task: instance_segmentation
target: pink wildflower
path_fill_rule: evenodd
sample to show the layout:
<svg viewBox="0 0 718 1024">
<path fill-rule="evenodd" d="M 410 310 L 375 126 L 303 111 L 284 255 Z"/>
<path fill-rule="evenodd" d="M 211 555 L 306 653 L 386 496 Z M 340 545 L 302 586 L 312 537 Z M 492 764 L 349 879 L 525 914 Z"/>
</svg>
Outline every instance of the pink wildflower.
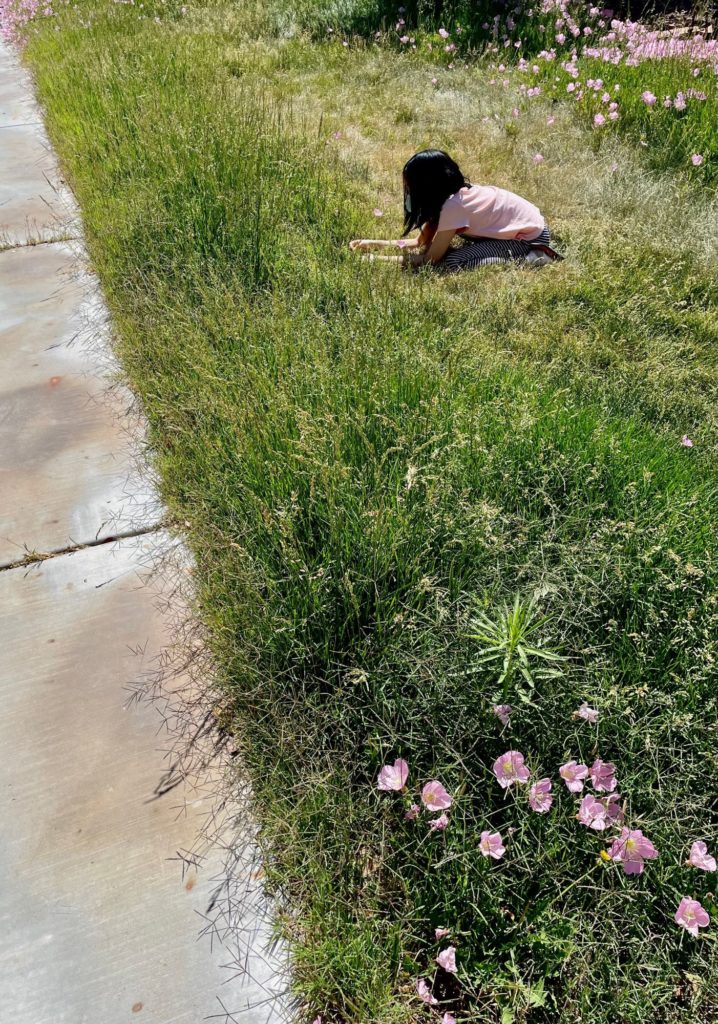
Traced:
<svg viewBox="0 0 718 1024">
<path fill-rule="evenodd" d="M 592 724 L 596 724 L 599 714 L 598 710 L 591 707 L 584 701 L 579 708 L 573 714 L 573 718 L 579 718 Z"/>
<path fill-rule="evenodd" d="M 555 117 L 551 116 L 550 115 L 547 119 L 546 123 L 549 127 L 555 123 Z"/>
<path fill-rule="evenodd" d="M 438 33 L 439 34 L 441 38 L 445 39 L 449 38 L 450 33 L 444 28 L 443 27 L 439 28 Z"/>
<path fill-rule="evenodd" d="M 691 158 L 692 164 L 697 167 L 702 165 L 704 161 L 704 157 L 700 154 L 694 153 Z"/>
<path fill-rule="evenodd" d="M 588 769 L 586 765 L 577 763 L 574 759 L 562 765 L 559 769 L 559 774 L 564 781 L 570 792 L 577 793 L 582 791 L 584 787 L 584 781 L 588 775 Z"/>
<path fill-rule="evenodd" d="M 653 93 L 647 90 L 642 93 L 642 99 L 644 103 L 648 106 L 654 106 L 657 100 L 657 98 Z"/>
<path fill-rule="evenodd" d="M 544 162 L 544 156 L 540 153 L 536 153 L 533 157 L 533 163 L 538 166 Z"/>
<path fill-rule="evenodd" d="M 512 706 L 507 704 L 499 704 L 495 705 L 492 705 L 493 712 L 503 725 L 508 726 L 510 715 L 512 711 Z"/>
<path fill-rule="evenodd" d="M 687 105 L 685 97 L 683 93 L 679 92 L 676 96 L 674 103 L 674 107 L 677 111 L 681 111 L 685 110 Z"/>
<path fill-rule="evenodd" d="M 715 872 L 717 866 L 715 858 L 708 854 L 707 846 L 705 842 L 697 841 L 692 844 L 689 858 L 687 864 L 698 869 L 710 872 Z"/>
<path fill-rule="evenodd" d="M 485 829 L 481 834 L 480 838 L 479 849 L 483 856 L 498 860 L 504 855 L 505 849 L 501 835 L 497 832 L 491 833 Z"/>
<path fill-rule="evenodd" d="M 417 994 L 422 1001 L 428 1005 L 437 1005 L 438 1001 L 431 992 L 424 978 L 420 978 L 417 982 L 416 987 Z"/>
<path fill-rule="evenodd" d="M 681 438 L 681 443 L 684 447 L 691 448 L 694 446 L 694 442 L 690 438 L 689 436 L 685 435 Z"/>
<path fill-rule="evenodd" d="M 450 929 L 441 927 L 437 927 L 435 930 L 435 938 L 437 941 L 449 934 Z"/>
<path fill-rule="evenodd" d="M 549 811 L 553 802 L 553 798 L 551 794 L 552 784 L 550 778 L 544 778 L 531 786 L 529 793 L 529 804 L 532 810 L 538 813 L 545 813 Z"/>
<path fill-rule="evenodd" d="M 442 1018 L 442 1024 L 456 1024 L 456 1019 L 453 1015 L 446 1011 Z"/>
<path fill-rule="evenodd" d="M 510 750 L 503 754 L 494 762 L 493 771 L 502 788 L 506 788 L 515 782 L 526 783 L 530 777 L 530 773 L 524 762 L 524 756 L 521 752 Z"/>
<path fill-rule="evenodd" d="M 443 969 L 449 973 L 457 974 L 456 955 L 456 950 L 454 946 L 450 946 L 437 955 L 436 960 L 437 964 Z"/>
<path fill-rule="evenodd" d="M 620 795 L 617 793 L 610 794 L 601 801 L 604 805 L 606 809 L 606 817 L 611 824 L 622 824 L 625 816 L 623 809 L 620 803 Z"/>
<path fill-rule="evenodd" d="M 373 211 L 373 215 L 378 218 L 383 216 L 383 212 L 382 210 L 378 208 L 374 208 Z"/>
<path fill-rule="evenodd" d="M 591 781 L 595 790 L 599 792 L 613 792 L 617 786 L 617 781 L 615 777 L 615 765 L 610 762 L 604 762 L 600 759 L 596 759 L 590 770 Z"/>
<path fill-rule="evenodd" d="M 699 901 L 691 899 L 687 897 L 683 897 L 678 907 L 674 918 L 675 922 L 687 930 L 692 936 L 697 938 L 699 934 L 699 928 L 707 928 L 710 922 L 710 917 Z"/>
<path fill-rule="evenodd" d="M 594 117 L 593 122 L 596 127 L 600 127 L 606 124 L 606 119 L 604 115 L 597 113 Z"/>
<path fill-rule="evenodd" d="M 432 811 L 442 811 L 447 809 L 453 804 L 453 799 L 438 780 L 433 780 L 424 785 L 421 795 L 422 801 L 427 808 Z"/>
<path fill-rule="evenodd" d="M 641 830 L 631 830 L 624 827 L 619 838 L 615 840 L 607 852 L 610 859 L 615 862 L 622 863 L 624 871 L 627 875 L 642 874 L 644 866 L 644 861 L 658 858 L 658 852 L 653 843 L 644 836 Z"/>
<path fill-rule="evenodd" d="M 448 827 L 449 819 L 445 813 L 442 813 L 438 818 L 430 820 L 428 824 L 431 831 L 443 831 Z"/>
<path fill-rule="evenodd" d="M 409 821 L 413 821 L 417 819 L 420 812 L 420 808 L 418 804 L 413 803 L 410 808 L 406 811 L 405 816 L 405 820 Z"/>
<path fill-rule="evenodd" d="M 405 44 L 409 43 L 410 38 L 408 35 L 404 35 L 399 38 L 400 43 Z"/>
<path fill-rule="evenodd" d="M 598 831 L 604 830 L 608 824 L 606 807 L 602 801 L 590 794 L 586 794 L 581 801 L 576 818 L 581 824 Z"/>
<path fill-rule="evenodd" d="M 409 770 L 407 762 L 402 759 L 397 759 L 393 765 L 384 765 L 379 774 L 377 782 L 377 788 L 381 791 L 401 791 L 405 786 L 408 778 Z"/>
</svg>

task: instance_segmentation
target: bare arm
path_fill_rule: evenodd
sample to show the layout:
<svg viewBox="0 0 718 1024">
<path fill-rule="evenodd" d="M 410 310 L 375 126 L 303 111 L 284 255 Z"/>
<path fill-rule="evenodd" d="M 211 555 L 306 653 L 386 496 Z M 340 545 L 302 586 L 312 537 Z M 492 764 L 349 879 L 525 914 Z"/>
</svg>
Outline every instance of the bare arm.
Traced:
<svg viewBox="0 0 718 1024">
<path fill-rule="evenodd" d="M 423 247 L 430 244 L 436 233 L 436 229 L 428 224 L 424 224 L 417 238 L 400 239 L 396 240 L 372 239 L 358 239 L 350 241 L 349 246 L 353 251 L 366 252 L 377 249 L 414 249 Z"/>
<path fill-rule="evenodd" d="M 452 229 L 447 230 L 437 231 L 432 234 L 432 239 L 425 252 L 421 253 L 413 253 L 409 255 L 407 262 L 416 267 L 424 265 L 435 265 L 441 262 L 445 256 L 448 250 L 453 237 L 457 233 Z"/>
</svg>

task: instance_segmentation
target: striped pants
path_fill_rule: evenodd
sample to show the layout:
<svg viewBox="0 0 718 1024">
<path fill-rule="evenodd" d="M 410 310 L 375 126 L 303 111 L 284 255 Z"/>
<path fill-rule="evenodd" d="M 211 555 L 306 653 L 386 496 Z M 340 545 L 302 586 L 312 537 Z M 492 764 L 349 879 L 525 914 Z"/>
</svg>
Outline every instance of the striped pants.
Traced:
<svg viewBox="0 0 718 1024">
<path fill-rule="evenodd" d="M 463 239 L 459 245 L 450 249 L 443 261 L 442 266 L 446 271 L 453 272 L 465 269 L 472 269 L 482 266 L 506 263 L 514 261 L 519 262 L 525 259 L 534 243 L 550 245 L 551 234 L 547 225 L 540 235 L 529 242 L 517 240 L 493 239 Z"/>
</svg>

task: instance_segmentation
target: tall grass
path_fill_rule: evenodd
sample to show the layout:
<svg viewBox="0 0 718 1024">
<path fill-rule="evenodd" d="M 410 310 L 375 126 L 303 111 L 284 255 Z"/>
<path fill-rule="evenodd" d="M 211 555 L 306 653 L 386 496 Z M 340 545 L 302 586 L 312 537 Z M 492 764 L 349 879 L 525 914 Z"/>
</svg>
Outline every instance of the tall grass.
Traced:
<svg viewBox="0 0 718 1024">
<path fill-rule="evenodd" d="M 577 226 L 568 267 L 533 278 L 519 269 L 450 281 L 359 263 L 346 251 L 346 239 L 367 231 L 375 171 L 359 160 L 344 160 L 310 102 L 276 100 L 266 86 L 311 85 L 317 75 L 386 82 L 369 56 L 256 35 L 261 22 L 220 7 L 181 14 L 165 5 L 137 10 L 99 5 L 34 34 L 27 49 L 56 143 L 83 209 L 90 250 L 110 303 L 124 367 L 146 410 L 165 499 L 187 531 L 196 556 L 198 601 L 233 709 L 236 731 L 253 784 L 270 884 L 285 907 L 297 987 L 310 1013 L 329 1021 L 410 1021 L 425 1012 L 412 996 L 417 975 L 434 976 L 434 928 L 448 926 L 458 949 L 459 976 L 434 979 L 441 1006 L 468 1021 L 707 1022 L 717 1010 L 715 941 L 682 938 L 671 918 L 681 895 L 696 895 L 715 913 L 707 881 L 682 865 L 692 839 L 718 839 L 715 791 L 716 644 L 715 423 L 715 281 L 687 249 L 636 251 L 629 236 L 617 242 L 623 261 L 607 267 L 599 233 L 584 241 Z M 598 856 L 605 843 L 575 822 L 575 801 L 556 778 L 557 765 L 571 757 L 590 763 L 596 754 L 616 762 L 630 822 L 652 836 L 661 856 L 634 880 Z M 540 678 L 529 692 L 518 675 L 502 682 L 471 633 L 477 610 L 497 622 L 517 593 L 547 615 L 536 642 L 560 649 L 562 674 Z M 437 776 L 457 797 L 447 831 L 432 833 L 374 787 L 379 766 L 401 755 L 410 762 L 412 783 Z M 505 798 L 491 774 L 491 764 L 506 748 L 522 749 L 535 776 L 553 775 L 557 803 L 545 818 L 530 812 L 520 795 Z M 507 837 L 507 857 L 495 866 L 477 853 L 478 835 L 489 826 Z M 584 699 L 601 710 L 597 729 L 571 717 Z M 499 697 L 517 708 L 507 732 L 490 709 Z M 691 451 L 678 442 L 684 430 L 696 437 Z M 497 162 L 508 154 L 506 137 L 495 148 Z"/>
</svg>

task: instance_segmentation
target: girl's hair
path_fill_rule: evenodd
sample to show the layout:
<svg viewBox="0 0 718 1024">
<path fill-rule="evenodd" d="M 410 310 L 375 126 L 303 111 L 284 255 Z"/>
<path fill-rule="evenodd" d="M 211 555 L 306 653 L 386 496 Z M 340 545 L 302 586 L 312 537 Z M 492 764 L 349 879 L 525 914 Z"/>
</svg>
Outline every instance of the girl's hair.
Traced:
<svg viewBox="0 0 718 1024">
<path fill-rule="evenodd" d="M 454 160 L 450 158 L 446 152 L 434 149 L 427 149 L 418 152 L 408 160 L 403 169 L 404 195 L 404 235 L 415 228 L 420 228 L 427 223 L 435 226 L 438 222 L 441 209 L 448 198 L 463 187 L 469 187 L 470 183 Z"/>
</svg>

